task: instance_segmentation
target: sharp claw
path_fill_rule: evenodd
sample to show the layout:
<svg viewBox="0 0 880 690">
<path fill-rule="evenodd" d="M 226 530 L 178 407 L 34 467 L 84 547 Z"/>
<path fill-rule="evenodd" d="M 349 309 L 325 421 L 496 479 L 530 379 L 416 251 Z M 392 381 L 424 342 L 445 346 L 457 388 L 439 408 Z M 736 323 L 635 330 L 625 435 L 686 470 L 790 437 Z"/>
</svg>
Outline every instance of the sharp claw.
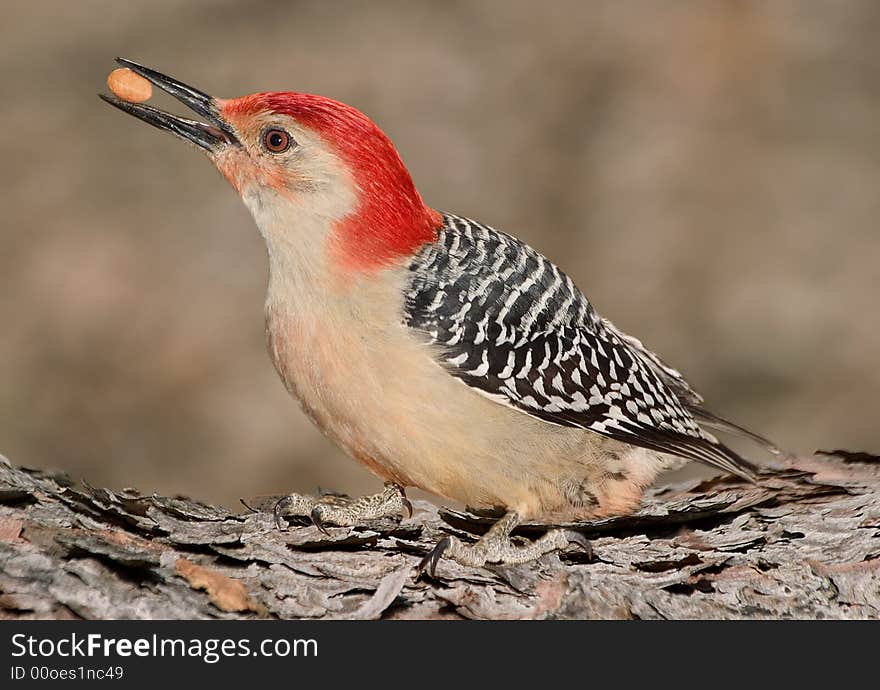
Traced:
<svg viewBox="0 0 880 690">
<path fill-rule="evenodd" d="M 310 517 L 314 525 L 326 536 L 330 537 L 332 536 L 325 524 L 321 516 L 320 506 L 316 506 L 310 513 Z"/>
<path fill-rule="evenodd" d="M 413 508 L 412 504 L 409 499 L 402 495 L 402 505 L 404 509 L 405 513 L 405 518 L 408 519 L 412 518 L 413 514 Z"/>
<path fill-rule="evenodd" d="M 276 527 L 279 531 L 286 531 L 289 526 L 283 522 L 283 512 L 291 502 L 289 497 L 285 497 L 278 500 L 275 505 L 273 511 L 274 522 Z"/>
<path fill-rule="evenodd" d="M 419 573 L 427 572 L 430 577 L 434 578 L 436 573 L 436 567 L 442 555 L 449 547 L 451 543 L 450 537 L 447 536 L 440 540 L 432 550 L 423 558 L 418 567 Z"/>
<path fill-rule="evenodd" d="M 588 558 L 592 559 L 593 553 L 590 541 L 582 534 L 575 531 L 569 530 L 565 532 L 565 536 L 570 544 L 576 545 L 586 554 Z"/>
</svg>

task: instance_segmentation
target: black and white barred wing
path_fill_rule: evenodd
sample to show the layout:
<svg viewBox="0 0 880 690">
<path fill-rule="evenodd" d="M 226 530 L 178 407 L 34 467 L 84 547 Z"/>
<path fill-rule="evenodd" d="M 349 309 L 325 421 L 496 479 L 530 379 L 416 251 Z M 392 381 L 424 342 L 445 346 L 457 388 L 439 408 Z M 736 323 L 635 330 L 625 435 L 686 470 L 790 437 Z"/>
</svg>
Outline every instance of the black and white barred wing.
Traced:
<svg viewBox="0 0 880 690">
<path fill-rule="evenodd" d="M 404 310 L 406 325 L 424 334 L 437 348 L 441 362 L 450 373 L 488 397 L 551 423 L 584 428 L 623 442 L 701 461 L 749 478 L 751 465 L 702 430 L 687 409 L 701 400 L 676 372 L 634 340 L 601 319 L 568 276 L 537 252 L 516 239 L 469 220 L 448 215 L 436 242 L 425 246 L 413 261 Z"/>
</svg>

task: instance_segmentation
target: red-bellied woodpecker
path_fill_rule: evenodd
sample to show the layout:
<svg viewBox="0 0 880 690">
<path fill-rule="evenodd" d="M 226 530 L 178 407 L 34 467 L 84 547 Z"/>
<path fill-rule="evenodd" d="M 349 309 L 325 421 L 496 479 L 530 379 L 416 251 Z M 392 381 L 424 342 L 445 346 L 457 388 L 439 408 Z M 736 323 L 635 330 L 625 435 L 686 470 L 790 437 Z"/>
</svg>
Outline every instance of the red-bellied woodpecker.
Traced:
<svg viewBox="0 0 880 690">
<path fill-rule="evenodd" d="M 268 348 L 279 375 L 313 421 L 348 454 L 388 482 L 384 492 L 343 505 L 296 494 L 280 502 L 275 515 L 304 514 L 319 524 L 349 525 L 408 509 L 403 489 L 412 486 L 480 508 L 503 508 L 505 515 L 476 545 L 446 537 L 425 561 L 433 570 L 442 552 L 466 565 L 523 562 L 582 539 L 576 533 L 553 529 L 526 546 L 512 544 L 510 533 L 523 518 L 553 521 L 601 517 L 633 510 L 656 475 L 686 459 L 699 461 L 750 479 L 755 468 L 703 429 L 707 426 L 742 433 L 772 448 L 768 441 L 704 410 L 701 399 L 676 371 L 637 341 L 600 317 L 568 276 L 538 252 L 514 238 L 475 221 L 431 209 L 422 200 L 392 143 L 370 119 L 354 108 L 320 96 L 288 92 L 260 93 L 236 99 L 217 99 L 148 68 L 120 59 L 120 63 L 189 106 L 204 122 L 185 119 L 148 106 L 103 96 L 110 104 L 200 147 L 240 194 L 252 214 L 269 250 L 269 281 L 266 308 Z"/>
</svg>

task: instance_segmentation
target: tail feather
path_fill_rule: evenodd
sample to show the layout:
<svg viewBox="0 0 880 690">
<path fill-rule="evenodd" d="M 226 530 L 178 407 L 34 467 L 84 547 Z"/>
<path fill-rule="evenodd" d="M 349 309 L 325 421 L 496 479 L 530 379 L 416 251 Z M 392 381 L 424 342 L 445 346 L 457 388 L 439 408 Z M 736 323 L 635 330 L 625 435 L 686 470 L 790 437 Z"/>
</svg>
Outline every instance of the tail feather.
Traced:
<svg viewBox="0 0 880 690">
<path fill-rule="evenodd" d="M 756 482 L 759 468 L 722 443 L 715 440 L 706 446 L 710 451 L 707 458 L 702 458 L 702 461 L 712 466 L 722 469 L 750 482 Z"/>
<path fill-rule="evenodd" d="M 763 447 L 769 452 L 775 455 L 782 455 L 786 453 L 774 443 L 768 439 L 743 427 L 713 413 L 701 407 L 695 406 L 688 406 L 688 410 L 693 414 L 695 418 L 700 424 L 718 430 L 747 438 L 759 445 Z"/>
</svg>

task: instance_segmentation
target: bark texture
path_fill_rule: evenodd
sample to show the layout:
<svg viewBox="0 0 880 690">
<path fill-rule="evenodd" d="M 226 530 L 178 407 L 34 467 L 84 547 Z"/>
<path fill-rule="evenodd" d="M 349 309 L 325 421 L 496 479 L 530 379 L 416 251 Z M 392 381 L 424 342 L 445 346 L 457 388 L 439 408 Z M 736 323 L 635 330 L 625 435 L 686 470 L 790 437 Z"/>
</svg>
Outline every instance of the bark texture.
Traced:
<svg viewBox="0 0 880 690">
<path fill-rule="evenodd" d="M 331 528 L 329 538 L 309 524 L 278 532 L 271 518 L 272 497 L 247 502 L 257 511 L 240 514 L 180 497 L 144 496 L 134 490 L 112 491 L 72 482 L 64 476 L 13 466 L 0 455 L 0 618 L 292 618 L 341 619 L 468 618 L 491 619 L 562 618 L 880 618 L 880 460 L 868 454 L 842 453 L 793 460 L 764 474 L 756 486 L 727 477 L 653 489 L 636 515 L 570 525 L 593 539 L 594 555 L 589 561 L 580 552 L 547 556 L 531 564 L 473 569 L 442 560 L 435 578 L 416 577 L 415 565 L 446 532 L 471 540 L 487 528 L 492 519 L 416 501 L 414 518 L 399 523 L 384 521 L 361 528 Z M 532 538 L 545 528 L 525 524 L 517 533 Z"/>
</svg>

